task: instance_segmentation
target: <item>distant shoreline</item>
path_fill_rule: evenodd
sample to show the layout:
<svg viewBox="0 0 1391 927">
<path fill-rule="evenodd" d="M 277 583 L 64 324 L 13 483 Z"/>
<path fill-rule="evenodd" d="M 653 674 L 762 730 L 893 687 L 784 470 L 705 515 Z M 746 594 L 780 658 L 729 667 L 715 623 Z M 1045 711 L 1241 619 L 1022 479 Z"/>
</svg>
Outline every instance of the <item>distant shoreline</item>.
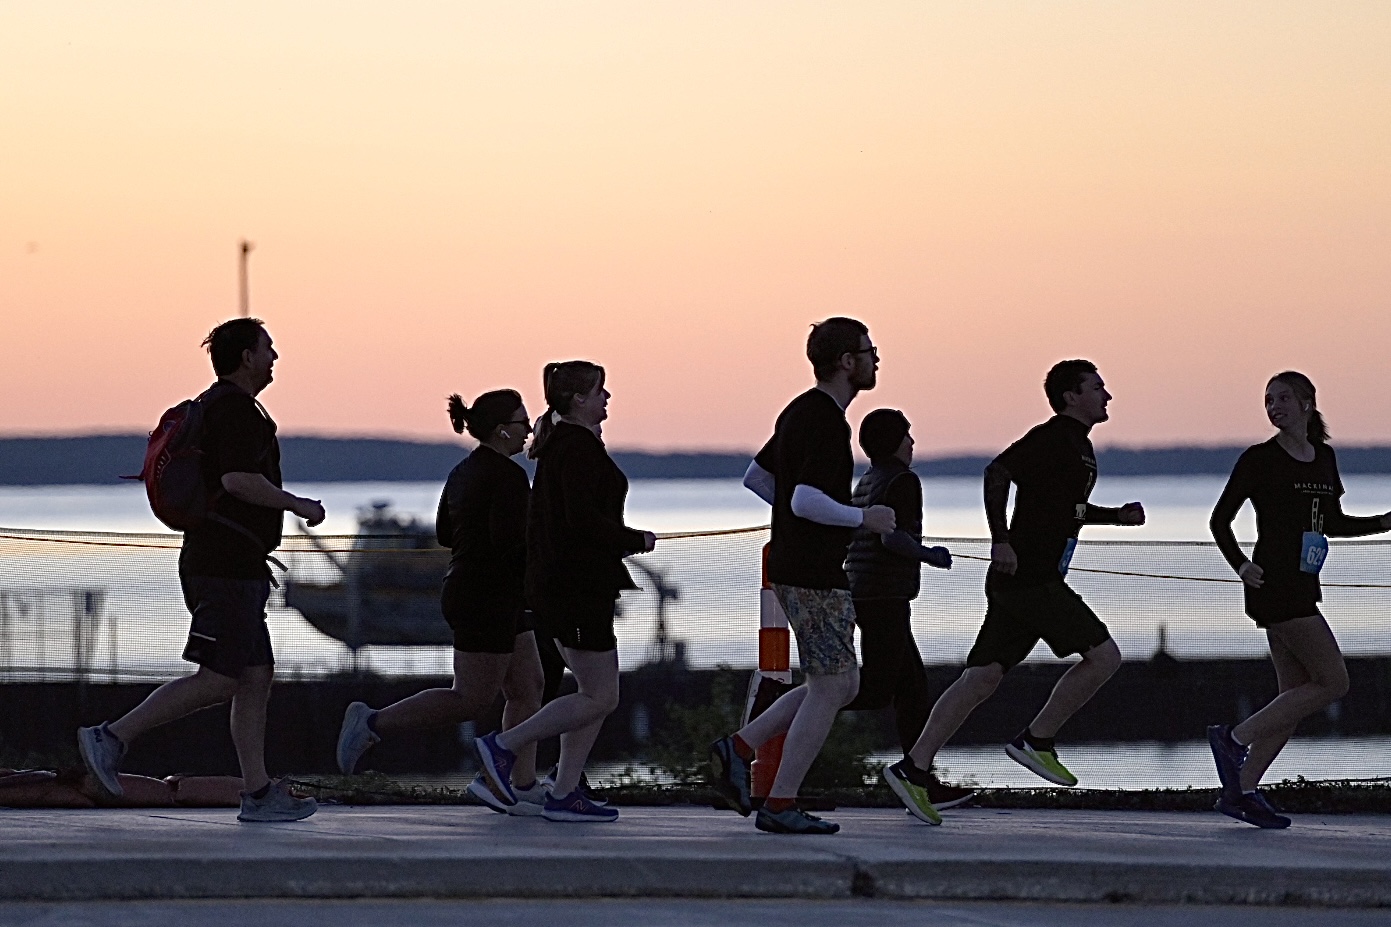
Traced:
<svg viewBox="0 0 1391 927">
<path fill-rule="evenodd" d="M 367 438 L 290 437 L 281 438 L 285 479 L 297 482 L 365 482 L 442 481 L 468 450 L 460 443 Z M 107 485 L 120 483 L 119 475 L 139 472 L 147 439 L 139 433 L 89 436 L 0 438 L 0 485 Z M 1222 447 L 1114 448 L 1098 452 L 1100 469 L 1107 476 L 1226 475 L 1245 446 Z M 613 450 L 614 458 L 631 479 L 726 479 L 742 477 L 752 453 L 713 452 L 661 453 Z M 1391 446 L 1336 447 L 1342 473 L 1391 473 Z M 990 458 L 983 455 L 959 455 L 919 460 L 913 468 L 923 476 L 979 476 Z"/>
</svg>

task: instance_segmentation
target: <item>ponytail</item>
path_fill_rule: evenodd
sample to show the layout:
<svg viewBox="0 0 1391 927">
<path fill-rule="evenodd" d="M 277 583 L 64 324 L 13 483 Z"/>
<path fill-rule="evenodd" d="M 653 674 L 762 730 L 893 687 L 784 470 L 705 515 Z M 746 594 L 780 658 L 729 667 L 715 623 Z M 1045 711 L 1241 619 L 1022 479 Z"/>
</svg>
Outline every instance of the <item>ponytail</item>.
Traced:
<svg viewBox="0 0 1391 927">
<path fill-rule="evenodd" d="M 1294 371 L 1284 371 L 1271 378 L 1270 382 L 1279 382 L 1289 387 L 1299 401 L 1308 407 L 1307 438 L 1311 443 L 1327 443 L 1329 436 L 1327 424 L 1317 407 L 1316 396 L 1316 389 L 1311 380 L 1304 374 Z"/>
<path fill-rule="evenodd" d="M 520 394 L 513 390 L 506 389 L 491 391 L 480 395 L 470 408 L 457 393 L 448 397 L 447 410 L 454 432 L 462 434 L 466 429 L 470 436 L 481 442 L 489 438 L 498 425 L 507 423 L 523 404 Z"/>
<path fill-rule="evenodd" d="M 543 386 L 547 407 L 535 421 L 533 438 L 528 453 L 529 457 L 535 459 L 553 431 L 557 417 L 569 414 L 575 395 L 587 393 L 603 382 L 605 373 L 602 367 L 586 360 L 547 363 L 543 369 Z"/>
</svg>

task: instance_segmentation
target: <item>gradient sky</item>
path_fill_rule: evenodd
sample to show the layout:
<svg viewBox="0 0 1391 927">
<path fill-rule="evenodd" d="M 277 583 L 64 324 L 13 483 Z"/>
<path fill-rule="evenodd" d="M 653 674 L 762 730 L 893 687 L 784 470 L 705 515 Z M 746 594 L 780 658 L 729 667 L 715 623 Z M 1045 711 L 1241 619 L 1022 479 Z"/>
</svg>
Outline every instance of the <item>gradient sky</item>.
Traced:
<svg viewBox="0 0 1391 927">
<path fill-rule="evenodd" d="M 236 313 L 236 242 L 252 239 L 252 312 L 266 319 L 283 357 L 264 400 L 286 433 L 449 436 L 443 396 L 514 385 L 536 406 L 543 362 L 581 356 L 606 364 L 614 398 L 605 437 L 619 448 L 755 448 L 781 406 L 811 381 L 803 350 L 808 323 L 835 313 L 862 317 L 882 351 L 881 386 L 851 406 L 851 421 L 882 404 L 906 410 L 923 454 L 996 449 L 1048 414 L 1039 383 L 1049 364 L 1068 355 L 1095 359 L 1116 398 L 1097 444 L 1232 443 L 1266 436 L 1261 396 L 1268 375 L 1290 366 L 1312 375 L 1337 442 L 1391 442 L 1386 363 L 1391 331 L 1391 5 L 1385 2 L 742 2 L 368 3 L 238 2 L 85 4 L 8 0 L 0 6 L 0 337 L 0 434 L 141 430 L 210 378 L 198 342 L 214 323 Z"/>
</svg>

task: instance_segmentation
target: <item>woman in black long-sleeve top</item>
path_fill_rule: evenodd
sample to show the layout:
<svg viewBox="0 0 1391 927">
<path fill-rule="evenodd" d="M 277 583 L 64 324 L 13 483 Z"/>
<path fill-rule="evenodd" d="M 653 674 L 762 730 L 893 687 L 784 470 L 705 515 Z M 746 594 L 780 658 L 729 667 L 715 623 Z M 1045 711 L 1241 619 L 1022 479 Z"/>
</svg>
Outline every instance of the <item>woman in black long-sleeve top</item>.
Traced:
<svg viewBox="0 0 1391 927">
<path fill-rule="evenodd" d="M 1207 732 L 1224 790 L 1216 810 L 1261 827 L 1286 827 L 1290 819 L 1277 815 L 1257 789 L 1260 779 L 1281 751 L 1301 719 L 1323 709 L 1347 693 L 1348 676 L 1337 641 L 1319 609 L 1321 591 L 1318 576 L 1328 552 L 1327 538 L 1370 535 L 1391 528 L 1391 513 L 1377 517 L 1353 517 L 1342 512 L 1340 498 L 1344 492 L 1312 382 L 1302 374 L 1285 371 L 1269 381 L 1265 398 L 1268 419 L 1279 430 L 1276 436 L 1243 452 L 1211 516 L 1211 530 L 1222 553 L 1244 583 L 1245 613 L 1266 631 L 1281 693 L 1265 707 L 1237 725 L 1215 725 Z M 1256 513 L 1258 538 L 1250 560 L 1241 550 L 1230 527 L 1234 517 L 1249 498 Z"/>
<path fill-rule="evenodd" d="M 656 536 L 629 528 L 623 522 L 623 508 L 629 482 L 609 456 L 599 436 L 609 400 L 602 367 L 581 360 L 547 365 L 544 375 L 547 410 L 538 421 L 531 452 L 537 463 L 527 525 L 527 597 L 542 633 L 554 640 L 576 680 L 578 692 L 553 700 L 521 726 L 476 740 L 480 763 L 495 791 L 506 793 L 516 753 L 546 738 L 561 735 L 561 757 L 543 815 L 551 821 L 607 821 L 617 819 L 616 809 L 594 805 L 579 784 L 584 764 L 605 718 L 617 707 L 619 672 L 613 620 L 620 590 L 635 588 L 622 559 L 629 554 L 653 550 Z"/>
<path fill-rule="evenodd" d="M 454 687 L 426 690 L 375 712 L 360 701 L 349 706 L 339 738 L 338 759 L 343 773 L 350 773 L 364 752 L 382 737 L 396 732 L 475 720 L 491 708 L 500 689 L 506 697 L 503 724 L 509 728 L 532 716 L 541 706 L 542 672 L 530 615 L 525 605 L 526 521 L 530 491 L 524 469 L 510 458 L 521 452 L 532 429 L 522 399 L 514 390 L 498 390 L 480 396 L 470 409 L 457 394 L 449 399 L 449 413 L 456 432 L 468 431 L 480 445 L 452 470 L 440 498 L 436 523 L 437 539 L 452 551 L 441 594 L 442 612 L 454 635 Z M 479 776 L 468 790 L 495 810 L 540 815 L 545 795 L 535 777 L 535 749 L 523 750 L 513 771 L 513 802 L 500 800 Z"/>
</svg>

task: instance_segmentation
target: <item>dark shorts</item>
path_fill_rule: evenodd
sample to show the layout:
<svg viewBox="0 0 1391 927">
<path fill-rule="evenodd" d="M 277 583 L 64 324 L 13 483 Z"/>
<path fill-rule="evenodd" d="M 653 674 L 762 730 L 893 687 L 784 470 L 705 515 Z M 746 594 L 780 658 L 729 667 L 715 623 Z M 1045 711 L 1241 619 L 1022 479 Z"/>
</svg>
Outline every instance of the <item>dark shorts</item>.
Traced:
<svg viewBox="0 0 1391 927">
<path fill-rule="evenodd" d="M 532 603 L 537 632 L 558 641 L 561 646 L 572 649 L 595 652 L 605 652 L 617 649 L 614 626 L 616 598 L 577 595 L 564 598 L 550 598 Z"/>
<path fill-rule="evenodd" d="M 531 616 L 520 597 L 501 599 L 483 599 L 458 589 L 450 583 L 445 583 L 441 595 L 441 607 L 443 616 L 453 632 L 453 646 L 456 651 L 476 653 L 510 654 L 514 651 L 516 636 L 534 629 Z"/>
<path fill-rule="evenodd" d="M 238 679 L 247 667 L 274 665 L 274 660 L 265 612 L 270 590 L 269 579 L 236 579 L 187 575 L 180 573 L 180 580 L 186 605 L 192 616 L 191 627 L 183 658 L 224 676 Z"/>
<path fill-rule="evenodd" d="M 1282 588 L 1269 582 L 1257 589 L 1243 584 L 1245 608 L 1245 613 L 1261 628 L 1304 617 L 1322 616 L 1318 603 L 1322 598 L 1317 588 Z"/>
<path fill-rule="evenodd" d="M 967 658 L 967 667 L 986 666 L 997 662 L 1007 670 L 1024 660 L 1041 639 L 1059 657 L 1084 653 L 1111 638 L 1108 629 L 1075 591 L 1060 579 L 1043 585 L 1021 588 L 1002 588 L 992 583 L 987 584 L 988 607 L 984 623 Z"/>
</svg>

